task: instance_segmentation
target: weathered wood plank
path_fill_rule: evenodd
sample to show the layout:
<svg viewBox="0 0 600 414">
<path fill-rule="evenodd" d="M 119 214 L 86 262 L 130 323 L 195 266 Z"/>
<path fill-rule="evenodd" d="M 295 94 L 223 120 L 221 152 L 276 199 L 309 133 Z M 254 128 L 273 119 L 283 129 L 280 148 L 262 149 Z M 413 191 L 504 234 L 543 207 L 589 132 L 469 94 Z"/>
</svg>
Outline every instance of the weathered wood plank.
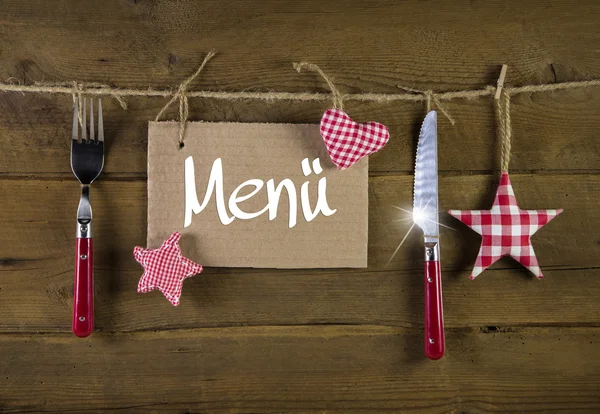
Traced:
<svg viewBox="0 0 600 414">
<path fill-rule="evenodd" d="M 513 101 L 513 151 L 512 180 L 523 208 L 564 207 L 566 212 L 539 232 L 533 241 L 547 278 L 540 282 L 506 259 L 472 283 L 465 278 L 478 250 L 478 236 L 446 215 L 443 222 L 459 230 L 442 234 L 448 352 L 443 361 L 431 362 L 422 359 L 421 239 L 416 231 L 386 269 L 385 265 L 407 228 L 391 205 L 410 206 L 415 140 L 423 110 L 419 104 L 399 103 L 382 105 L 348 102 L 345 107 L 357 121 L 376 120 L 389 125 L 393 137 L 385 150 L 371 157 L 369 268 L 363 271 L 329 270 L 210 269 L 186 282 L 181 307 L 173 308 L 157 293 L 138 295 L 134 291 L 141 270 L 130 254 L 134 244 L 144 244 L 146 221 L 146 121 L 154 118 L 165 99 L 129 99 L 129 112 L 105 99 L 108 146 L 105 173 L 92 192 L 96 222 L 97 332 L 85 341 L 74 338 L 69 332 L 73 257 L 73 219 L 78 195 L 69 168 L 70 96 L 0 95 L 0 243 L 0 412 L 116 412 L 313 412 L 317 411 L 356 412 L 600 412 L 599 306 L 598 222 L 600 93 L 599 88 L 515 97 Z M 494 83 L 501 63 L 509 63 L 508 85 L 570 81 L 600 77 L 598 54 L 600 3 L 590 0 L 509 2 L 453 1 L 358 2 L 268 1 L 29 1 L 5 0 L 0 4 L 0 79 L 22 82 L 84 80 L 138 88 L 173 88 L 193 71 L 209 48 L 220 52 L 194 84 L 192 89 L 229 90 L 328 91 L 323 81 L 313 74 L 293 72 L 290 62 L 307 59 L 331 74 L 343 92 L 398 92 L 398 85 L 441 91 L 479 87 Z M 446 208 L 486 208 L 492 203 L 495 184 L 489 173 L 498 166 L 493 114 L 488 99 L 450 102 L 445 106 L 458 123 L 453 127 L 440 116 L 441 207 Z M 192 101 L 191 119 L 212 121 L 317 122 L 328 103 Z M 527 328 L 523 325 L 575 325 L 579 328 Z"/>
<path fill-rule="evenodd" d="M 344 92 L 372 91 L 398 92 L 398 83 L 419 89 L 450 90 L 478 87 L 495 82 L 501 62 L 510 64 L 508 84 L 523 84 L 600 78 L 600 67 L 595 49 L 600 37 L 596 29 L 600 6 L 593 0 L 574 8 L 569 2 L 536 2 L 504 4 L 436 2 L 434 13 L 420 2 L 372 2 L 368 5 L 345 1 L 323 7 L 301 0 L 282 9 L 278 2 L 254 2 L 251 7 L 233 1 L 215 2 L 184 1 L 169 5 L 151 2 L 107 2 L 90 7 L 67 1 L 61 3 L 4 1 L 0 21 L 0 77 L 24 82 L 81 80 L 113 83 L 120 87 L 163 88 L 176 84 L 192 73 L 206 51 L 215 46 L 222 52 L 192 86 L 199 89 L 238 90 L 323 90 L 323 82 L 313 74 L 297 74 L 290 63 L 304 58 L 319 64 L 334 77 Z M 513 113 L 515 132 L 513 170 L 597 170 L 600 163 L 600 141 L 596 139 L 600 116 L 600 88 L 514 97 Z M 70 119 L 70 96 L 25 96 L 15 93 L 0 95 L 0 173 L 69 173 L 68 143 Z M 457 121 L 455 128 L 441 118 L 440 166 L 443 171 L 488 171 L 498 167 L 493 115 L 488 98 L 469 102 L 462 100 L 444 104 Z M 165 99 L 131 99 L 129 112 L 106 105 L 109 148 L 105 173 L 145 173 L 146 121 L 155 118 Z M 410 103 L 372 104 L 349 102 L 346 109 L 359 121 L 375 119 L 391 127 L 392 140 L 385 150 L 371 157 L 371 171 L 411 171 L 422 105 Z M 192 118 L 212 121 L 317 122 L 328 103 L 278 102 L 274 104 L 251 102 L 192 101 Z M 239 37 L 244 32 L 244 42 L 225 40 Z M 377 42 L 364 41 L 364 31 Z M 301 35 L 310 26 L 310 38 Z"/>
<path fill-rule="evenodd" d="M 181 305 L 175 309 L 157 292 L 142 295 L 135 292 L 141 271 L 100 268 L 95 272 L 95 332 L 111 332 L 208 327 L 332 324 L 371 325 L 418 328 L 423 327 L 423 301 L 422 272 L 408 271 L 359 272 L 355 271 L 306 271 L 238 270 L 208 268 L 203 273 L 185 282 Z M 546 278 L 541 282 L 530 277 L 520 270 L 490 270 L 477 281 L 469 281 L 467 272 L 445 271 L 443 280 L 445 323 L 448 328 L 491 326 L 569 325 L 600 326 L 600 268 L 581 270 L 546 270 Z M 2 266 L 0 286 L 0 332 L 70 332 L 73 283 L 72 260 L 52 261 L 52 267 L 42 267 L 44 262 L 18 262 Z"/>
<path fill-rule="evenodd" d="M 382 91 L 396 90 L 399 83 L 422 89 L 433 88 L 443 90 L 492 84 L 498 76 L 498 66 L 504 62 L 510 64 L 509 81 L 518 84 L 600 76 L 600 66 L 594 46 L 600 41 L 597 25 L 600 5 L 592 0 L 579 2 L 576 8 L 570 1 L 545 1 L 498 3 L 443 0 L 429 6 L 413 0 L 399 3 L 383 1 L 365 3 L 346 0 L 327 5 L 305 0 L 283 5 L 278 1 L 181 1 L 176 4 L 146 1 L 110 1 L 89 5 L 74 1 L 50 2 L 3 1 L 0 23 L 0 77 L 14 77 L 19 80 L 83 80 L 114 83 L 119 86 L 158 87 L 176 84 L 174 77 L 182 79 L 192 73 L 205 53 L 213 47 L 223 53 L 194 84 L 199 88 L 230 89 L 275 89 L 298 90 L 315 89 L 316 76 L 296 73 L 290 69 L 292 60 L 306 59 L 322 65 L 346 91 L 365 90 Z"/>
<path fill-rule="evenodd" d="M 537 256 L 543 267 L 595 267 L 598 236 L 594 229 L 599 221 L 594 211 L 599 191 L 597 175 L 520 175 L 512 174 L 511 180 L 520 208 L 527 209 L 565 208 L 563 213 L 536 233 L 532 238 Z M 448 209 L 487 209 L 491 207 L 496 193 L 499 176 L 459 176 L 441 177 L 439 183 L 440 222 L 454 229 L 441 228 L 442 253 L 444 264 L 450 269 L 471 268 L 480 247 L 481 238 L 475 232 L 444 212 Z M 370 179 L 369 262 L 371 268 L 383 268 L 410 226 L 410 221 L 396 222 L 411 216 L 398 210 L 393 205 L 410 209 L 412 205 L 413 176 L 383 176 Z M 410 269 L 420 268 L 420 259 L 414 260 L 422 255 L 421 236 L 417 230 L 406 239 L 405 245 L 387 267 L 405 268 L 409 262 Z M 511 262 L 503 261 L 496 264 L 506 266 Z"/>
<path fill-rule="evenodd" d="M 555 171 L 598 170 L 600 165 L 600 141 L 596 138 L 600 125 L 600 87 L 592 90 L 581 90 L 518 96 L 513 98 L 512 113 L 514 135 L 511 168 L 516 171 L 548 170 Z M 71 174 L 69 159 L 72 110 L 70 96 L 52 97 L 11 93 L 0 97 L 0 173 L 58 173 Z M 461 100 L 443 103 L 456 121 L 454 127 L 440 114 L 439 138 L 440 172 L 489 171 L 499 168 L 499 151 L 494 114 L 489 97 L 471 101 Z M 164 103 L 163 99 L 140 99 L 129 99 L 130 107 L 126 112 L 115 103 L 105 99 L 104 105 L 107 152 L 104 173 L 146 174 L 147 120 L 153 120 Z M 358 121 L 378 120 L 390 127 L 391 139 L 384 149 L 370 157 L 370 171 L 374 174 L 384 172 L 413 171 L 417 137 L 424 111 L 422 104 L 408 103 L 380 104 L 349 102 L 346 110 Z M 192 100 L 192 110 L 190 119 L 212 121 L 307 123 L 318 123 L 327 104 L 315 103 L 279 102 L 275 103 L 207 101 Z M 173 142 L 164 145 L 177 145 L 177 137 L 173 137 Z M 169 112 L 171 119 L 177 115 Z"/>
<path fill-rule="evenodd" d="M 57 412 L 86 409 L 95 411 L 125 409 L 129 412 L 165 411 L 250 412 L 278 412 L 321 411 L 354 412 L 410 411 L 439 413 L 446 412 L 600 411 L 600 359 L 589 357 L 597 353 L 599 329 L 562 328 L 558 329 L 456 330 L 447 332 L 448 355 L 443 359 L 435 362 L 425 360 L 422 354 L 422 332 L 376 327 L 323 326 L 318 327 L 288 327 L 208 329 L 108 335 L 98 334 L 84 340 L 65 335 L 1 334 L 0 343 L 4 357 L 0 359 L 1 408 L 3 412 L 42 411 Z"/>
<path fill-rule="evenodd" d="M 0 221 L 4 230 L 0 234 L 0 257 L 10 260 L 29 260 L 71 258 L 75 225 L 74 216 L 79 195 L 79 188 L 74 179 L 60 180 L 42 180 L 0 179 Z M 600 178 L 596 175 L 538 175 L 513 175 L 512 180 L 518 200 L 522 208 L 564 208 L 565 212 L 538 232 L 533 239 L 537 255 L 544 267 L 579 268 L 600 266 L 596 245 L 598 236 L 595 225 L 599 222 L 597 200 Z M 134 245 L 145 245 L 146 221 L 146 181 L 98 181 L 93 184 L 92 195 L 94 210 L 95 253 L 97 265 L 123 270 L 136 270 L 140 267 L 131 256 Z M 412 202 L 413 176 L 374 176 L 370 179 L 369 222 L 369 270 L 384 270 L 397 245 L 410 226 L 410 222 L 394 222 L 410 216 L 395 209 L 394 205 L 411 208 Z M 442 209 L 453 208 L 490 208 L 496 189 L 497 176 L 443 176 L 440 181 L 440 205 Z M 481 242 L 478 235 L 447 214 L 442 213 L 440 220 L 457 231 L 442 229 L 442 251 L 445 267 L 450 270 L 465 269 L 473 263 Z M 388 270 L 422 270 L 422 246 L 420 234 L 415 230 L 388 266 Z M 502 260 L 498 265 L 502 267 L 515 267 L 511 262 Z M 568 234 L 577 234 L 571 239 Z"/>
<path fill-rule="evenodd" d="M 132 258 L 132 247 L 145 244 L 145 183 L 137 181 L 98 181 L 92 194 L 95 214 L 95 250 L 98 329 L 110 331 L 202 326 L 326 323 L 368 323 L 399 326 L 422 326 L 422 238 L 416 230 L 390 264 L 386 264 L 408 228 L 408 223 L 393 223 L 400 216 L 391 204 L 406 205 L 412 190 L 412 177 L 371 177 L 369 268 L 363 271 L 335 270 L 278 271 L 243 269 L 207 269 L 205 273 L 187 282 L 181 307 L 177 309 L 177 320 L 171 320 L 174 310 L 156 293 L 140 296 L 134 292 L 141 268 Z M 595 299 L 599 294 L 597 243 L 597 194 L 600 177 L 593 175 L 515 175 L 512 180 L 521 205 L 528 208 L 563 207 L 565 212 L 533 238 L 536 251 L 548 278 L 540 283 L 510 259 L 502 260 L 476 281 L 470 282 L 467 277 L 479 248 L 479 236 L 449 217 L 442 220 L 459 231 L 443 231 L 442 248 L 448 326 L 556 324 L 598 324 L 600 311 Z M 68 330 L 72 286 L 74 213 L 77 197 L 77 186 L 73 181 L 0 180 L 0 221 L 4 230 L 0 235 L 0 330 Z M 445 177 L 441 180 L 441 207 L 484 208 L 489 206 L 494 192 L 494 178 L 487 176 Z"/>
</svg>

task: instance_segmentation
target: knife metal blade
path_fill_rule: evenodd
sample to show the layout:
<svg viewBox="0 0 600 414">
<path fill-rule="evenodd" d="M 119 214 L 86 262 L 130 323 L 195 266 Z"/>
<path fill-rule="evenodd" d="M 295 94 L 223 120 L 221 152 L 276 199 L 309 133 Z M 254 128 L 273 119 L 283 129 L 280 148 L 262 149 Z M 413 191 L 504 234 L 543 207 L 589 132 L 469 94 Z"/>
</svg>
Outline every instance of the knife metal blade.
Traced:
<svg viewBox="0 0 600 414">
<path fill-rule="evenodd" d="M 426 116 L 421 129 L 417 149 L 414 183 L 414 194 L 413 217 L 415 223 L 423 230 L 426 241 L 431 238 L 439 238 L 438 189 L 438 168 L 437 145 L 437 115 L 435 111 L 430 111 Z"/>
</svg>

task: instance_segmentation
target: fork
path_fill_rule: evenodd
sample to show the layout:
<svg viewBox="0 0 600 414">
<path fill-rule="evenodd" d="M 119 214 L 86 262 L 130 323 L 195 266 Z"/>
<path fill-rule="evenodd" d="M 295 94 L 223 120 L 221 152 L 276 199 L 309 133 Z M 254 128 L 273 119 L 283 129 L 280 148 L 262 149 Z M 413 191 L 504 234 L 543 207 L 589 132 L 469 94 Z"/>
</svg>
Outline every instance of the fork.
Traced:
<svg viewBox="0 0 600 414">
<path fill-rule="evenodd" d="M 86 128 L 86 98 L 83 99 L 81 135 L 79 132 L 79 104 L 77 99 L 74 106 L 71 151 L 71 167 L 75 176 L 81 184 L 81 195 L 77 213 L 76 250 L 74 289 L 74 301 L 72 327 L 74 334 L 79 337 L 87 337 L 92 333 L 94 326 L 94 305 L 93 258 L 92 219 L 92 211 L 90 203 L 90 185 L 98 177 L 102 170 L 104 162 L 104 136 L 101 99 L 98 99 L 98 136 L 96 140 L 94 126 L 93 98 L 90 98 L 89 140 Z"/>
</svg>

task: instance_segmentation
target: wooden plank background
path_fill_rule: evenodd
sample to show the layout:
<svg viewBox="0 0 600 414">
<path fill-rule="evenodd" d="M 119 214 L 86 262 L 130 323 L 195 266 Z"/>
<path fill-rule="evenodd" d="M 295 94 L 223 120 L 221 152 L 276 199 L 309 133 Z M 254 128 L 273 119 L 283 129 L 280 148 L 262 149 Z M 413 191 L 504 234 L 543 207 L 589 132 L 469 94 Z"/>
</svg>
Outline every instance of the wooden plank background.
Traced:
<svg viewBox="0 0 600 414">
<path fill-rule="evenodd" d="M 598 198 L 600 185 L 600 88 L 515 96 L 513 100 L 513 152 L 510 178 L 523 208 L 565 208 L 564 213 L 534 236 L 534 245 L 547 277 L 539 282 L 511 260 L 503 259 L 473 282 L 467 279 L 480 244 L 478 236 L 446 215 L 441 220 L 457 229 L 442 233 L 447 356 L 436 363 L 425 359 L 422 352 L 422 253 L 416 231 L 389 266 L 385 265 L 406 229 L 406 224 L 392 222 L 397 216 L 391 204 L 410 204 L 416 135 L 425 109 L 419 103 L 347 103 L 347 111 L 358 121 L 377 120 L 391 127 L 391 143 L 370 159 L 369 268 L 360 270 L 288 270 L 211 268 L 186 282 L 180 307 L 174 308 L 156 292 L 140 296 L 134 291 L 142 269 L 132 258 L 132 247 L 145 243 L 147 121 L 153 119 L 166 100 L 159 98 L 128 99 L 128 111 L 105 99 L 105 124 L 108 148 L 104 172 L 93 188 L 96 240 L 96 331 L 89 339 L 76 339 L 70 332 L 72 298 L 74 218 L 79 192 L 69 166 L 70 96 L 0 94 L 0 412 L 346 412 L 600 412 L 600 275 Z M 600 4 L 596 1 L 330 1 L 150 1 L 0 1 L 0 79 L 20 82 L 81 80 L 134 88 L 174 88 L 198 66 L 208 49 L 220 51 L 191 88 L 213 90 L 327 91 L 326 85 L 315 74 L 294 72 L 292 61 L 306 60 L 319 64 L 345 92 L 399 92 L 398 85 L 441 91 L 476 88 L 495 83 L 501 63 L 509 64 L 508 85 L 520 85 L 600 78 Z M 487 208 L 493 200 L 499 162 L 494 116 L 489 98 L 448 102 L 447 109 L 457 121 L 455 127 L 440 116 L 440 201 L 442 208 Z M 318 122 L 326 103 L 195 100 L 191 100 L 191 120 L 259 122 Z"/>
</svg>

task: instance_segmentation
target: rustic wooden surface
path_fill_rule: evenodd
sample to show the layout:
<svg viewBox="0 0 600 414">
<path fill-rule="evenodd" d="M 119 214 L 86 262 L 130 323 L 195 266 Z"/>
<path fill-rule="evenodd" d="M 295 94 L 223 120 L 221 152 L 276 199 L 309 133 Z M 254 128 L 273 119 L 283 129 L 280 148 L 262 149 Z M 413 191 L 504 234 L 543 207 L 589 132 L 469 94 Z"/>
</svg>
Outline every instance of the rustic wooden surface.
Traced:
<svg viewBox="0 0 600 414">
<path fill-rule="evenodd" d="M 478 249 L 478 236 L 446 215 L 443 222 L 457 229 L 442 233 L 447 355 L 439 362 L 426 361 L 422 352 L 422 262 L 417 233 L 389 266 L 385 265 L 407 226 L 391 222 L 396 216 L 391 204 L 410 204 L 415 138 L 424 107 L 411 103 L 377 104 L 349 102 L 346 109 L 358 120 L 377 120 L 390 126 L 392 141 L 370 160 L 369 268 L 361 270 L 326 270 L 210 269 L 186 282 L 181 306 L 175 309 L 157 293 L 139 295 L 134 291 L 141 271 L 131 254 L 133 246 L 144 243 L 146 220 L 146 128 L 165 101 L 159 98 L 128 99 L 128 112 L 106 99 L 105 122 L 108 148 L 105 169 L 94 189 L 96 244 L 96 333 L 84 340 L 70 334 L 73 261 L 73 219 L 79 191 L 69 167 L 70 96 L 1 94 L 0 102 L 0 412 L 345 412 L 600 412 L 600 249 L 598 200 L 600 184 L 600 88 L 517 96 L 513 100 L 514 152 L 510 174 L 521 206 L 528 208 L 564 208 L 566 212 L 534 236 L 534 245 L 547 277 L 539 282 L 512 261 L 504 258 L 472 283 L 467 277 Z M 318 76 L 292 71 L 292 61 L 310 60 L 331 74 L 344 92 L 398 92 L 397 85 L 441 91 L 481 87 L 495 82 L 501 62 L 509 64 L 508 84 L 516 85 L 600 78 L 599 33 L 600 3 L 593 1 L 477 1 L 199 1 L 4 1 L 0 2 L 0 78 L 19 82 L 84 80 L 138 88 L 171 88 L 191 73 L 211 47 L 220 52 L 192 87 L 196 89 L 229 90 L 327 91 Z M 498 150 L 489 98 L 447 103 L 457 125 L 440 116 L 440 200 L 442 208 L 485 208 L 492 203 L 497 178 Z M 318 122 L 325 103 L 191 100 L 191 119 L 275 122 Z"/>
</svg>

